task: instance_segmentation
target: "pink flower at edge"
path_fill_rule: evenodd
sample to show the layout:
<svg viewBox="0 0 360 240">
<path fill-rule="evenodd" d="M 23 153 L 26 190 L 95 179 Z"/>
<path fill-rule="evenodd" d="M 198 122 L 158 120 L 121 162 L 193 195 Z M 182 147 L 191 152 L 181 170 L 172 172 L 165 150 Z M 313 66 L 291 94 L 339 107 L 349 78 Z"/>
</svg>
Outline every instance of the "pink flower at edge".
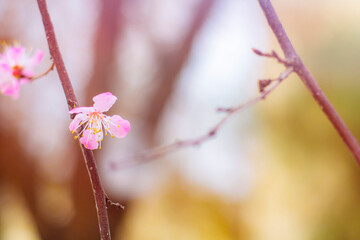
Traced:
<svg viewBox="0 0 360 240">
<path fill-rule="evenodd" d="M 34 74 L 33 68 L 42 60 L 44 53 L 40 50 L 36 51 L 31 57 L 26 53 L 26 49 L 21 46 L 8 46 L 4 52 L 0 54 L 0 92 L 6 95 L 12 96 L 15 100 L 18 98 L 20 90 L 20 86 L 30 81 Z"/>
<path fill-rule="evenodd" d="M 88 149 L 101 149 L 101 142 L 103 141 L 103 137 L 109 134 L 113 137 L 124 138 L 128 133 L 130 129 L 130 122 L 117 115 L 109 116 L 102 114 L 110 109 L 117 99 L 116 97 L 109 92 L 105 92 L 93 97 L 94 105 L 91 107 L 78 107 L 73 109 L 68 113 L 73 114 L 77 114 L 69 126 L 70 131 L 73 133 L 81 129 L 77 136 L 73 137 L 76 139 L 81 135 L 80 142 Z"/>
</svg>

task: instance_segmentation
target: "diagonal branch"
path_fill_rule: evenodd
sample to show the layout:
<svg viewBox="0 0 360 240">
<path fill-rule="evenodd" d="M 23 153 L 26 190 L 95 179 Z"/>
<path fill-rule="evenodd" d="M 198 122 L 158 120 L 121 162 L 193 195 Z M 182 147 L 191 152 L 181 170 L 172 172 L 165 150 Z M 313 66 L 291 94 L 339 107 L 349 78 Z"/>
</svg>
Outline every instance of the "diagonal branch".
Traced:
<svg viewBox="0 0 360 240">
<path fill-rule="evenodd" d="M 291 66 L 305 85 L 322 110 L 334 127 L 353 155 L 358 165 L 360 166 L 360 148 L 357 141 L 325 95 L 317 83 L 296 52 L 279 19 L 270 1 L 271 0 L 258 0 L 259 3 L 271 28 L 277 39 L 284 53 L 287 62 L 286 66 Z"/>
<path fill-rule="evenodd" d="M 162 146 L 154 149 L 154 150 L 146 152 L 145 153 L 122 159 L 118 162 L 112 162 L 110 168 L 115 169 L 135 165 L 149 162 L 155 160 L 160 157 L 185 148 L 190 147 L 195 147 L 209 140 L 214 137 L 219 130 L 220 130 L 230 117 L 231 117 L 236 113 L 240 111 L 250 107 L 263 100 L 279 86 L 282 81 L 287 78 L 293 71 L 293 67 L 288 67 L 282 72 L 278 78 L 272 79 L 268 79 L 271 83 L 267 87 L 267 89 L 264 88 L 259 95 L 240 105 L 232 108 L 218 108 L 217 111 L 226 113 L 226 115 L 214 126 L 210 129 L 210 131 L 199 137 L 193 139 L 177 141 L 171 144 Z"/>
<path fill-rule="evenodd" d="M 53 26 L 47 9 L 46 0 L 37 0 L 37 1 L 42 18 L 49 47 L 50 53 L 53 59 L 64 91 L 69 109 L 75 108 L 78 104 L 73 88 L 65 67 L 58 45 L 55 34 Z M 90 178 L 93 190 L 96 206 L 97 212 L 100 231 L 100 235 L 102 240 L 110 240 L 111 238 L 109 226 L 107 210 L 106 205 L 106 196 L 104 192 L 98 172 L 94 156 L 92 151 L 85 148 L 80 144 Z"/>
</svg>

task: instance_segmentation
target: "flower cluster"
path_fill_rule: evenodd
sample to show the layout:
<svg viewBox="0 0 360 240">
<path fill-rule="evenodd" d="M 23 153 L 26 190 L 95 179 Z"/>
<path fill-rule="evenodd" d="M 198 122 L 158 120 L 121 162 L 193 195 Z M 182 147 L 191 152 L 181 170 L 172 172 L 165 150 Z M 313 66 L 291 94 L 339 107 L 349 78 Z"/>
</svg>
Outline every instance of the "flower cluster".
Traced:
<svg viewBox="0 0 360 240">
<path fill-rule="evenodd" d="M 26 53 L 26 49 L 21 46 L 7 46 L 4 52 L 0 54 L 0 92 L 6 95 L 12 96 L 16 100 L 19 96 L 20 86 L 25 83 L 29 82 L 34 75 L 33 68 L 40 62 L 43 57 L 43 51 L 39 50 L 31 57 Z"/>
<path fill-rule="evenodd" d="M 118 115 L 109 116 L 102 114 L 110 109 L 117 99 L 116 97 L 109 92 L 106 92 L 93 97 L 94 105 L 91 107 L 77 107 L 68 112 L 71 114 L 77 114 L 73 120 L 70 124 L 69 128 L 72 133 L 77 132 L 77 135 L 73 138 L 77 139 L 80 135 L 80 142 L 88 149 L 101 149 L 101 142 L 103 141 L 103 137 L 109 134 L 113 137 L 121 138 L 125 137 L 128 133 L 130 129 L 130 123 Z"/>
<path fill-rule="evenodd" d="M 108 92 L 97 95 L 93 98 L 94 104 L 92 107 L 77 107 L 68 112 L 71 114 L 77 114 L 70 124 L 69 128 L 72 133 L 77 133 L 75 140 L 80 136 L 80 142 L 88 149 L 101 149 L 101 142 L 103 141 L 103 137 L 109 134 L 113 137 L 122 138 L 126 136 L 130 129 L 130 123 L 122 118 L 118 115 L 108 116 L 103 113 L 108 111 L 112 106 L 116 102 L 117 98 L 109 92 Z M 4 51 L 0 55 L 0 92 L 6 95 L 11 96 L 15 99 L 19 98 L 20 86 L 24 84 L 35 78 L 33 68 L 42 60 L 44 53 L 39 50 L 31 56 L 26 53 L 26 49 L 24 47 L 15 45 L 17 46 L 7 46 Z M 54 67 L 52 66 L 48 71 Z"/>
</svg>

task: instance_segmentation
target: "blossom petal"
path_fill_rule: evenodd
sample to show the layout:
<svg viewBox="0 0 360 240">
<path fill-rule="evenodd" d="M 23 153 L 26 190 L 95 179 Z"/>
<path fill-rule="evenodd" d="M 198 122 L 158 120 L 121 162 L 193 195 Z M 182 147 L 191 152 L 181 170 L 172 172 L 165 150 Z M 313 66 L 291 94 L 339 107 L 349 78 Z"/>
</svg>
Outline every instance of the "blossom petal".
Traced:
<svg viewBox="0 0 360 240">
<path fill-rule="evenodd" d="M 22 70 L 22 75 L 29 79 L 33 77 L 34 76 L 34 72 L 33 70 L 29 68 L 26 68 Z"/>
<path fill-rule="evenodd" d="M 102 93 L 94 97 L 93 98 L 94 103 L 94 107 L 97 111 L 101 112 L 105 112 L 109 110 L 116 101 L 117 99 L 117 97 L 113 95 L 109 92 L 104 92 L 106 93 Z"/>
<path fill-rule="evenodd" d="M 43 58 L 43 52 L 39 50 L 30 58 L 26 53 L 25 47 L 16 45 L 16 46 L 7 47 L 2 55 L 0 53 L 0 91 L 6 95 L 14 96 L 12 98 L 18 98 L 20 90 L 20 85 L 29 82 L 31 77 L 33 77 L 34 73 L 32 68 Z"/>
<path fill-rule="evenodd" d="M 89 114 L 90 113 L 95 111 L 94 107 L 76 107 L 69 111 L 70 114 L 79 113 Z"/>
<path fill-rule="evenodd" d="M 79 113 L 81 114 L 77 114 L 70 124 L 69 127 L 70 131 L 75 131 L 81 124 L 82 123 L 83 123 L 89 120 L 89 117 L 85 114 Z"/>
<path fill-rule="evenodd" d="M 44 52 L 40 50 L 37 50 L 33 56 L 29 59 L 27 65 L 30 67 L 32 67 L 38 64 L 39 64 L 42 59 L 44 55 Z"/>
<path fill-rule="evenodd" d="M 25 55 L 25 48 L 21 46 L 15 46 L 13 47 L 9 47 L 6 51 L 6 55 L 7 59 L 11 65 L 16 65 L 20 63 L 22 63 L 23 60 Z"/>
<path fill-rule="evenodd" d="M 118 115 L 114 115 L 109 119 L 110 121 L 110 130 L 111 134 L 118 138 L 122 138 L 126 136 L 130 130 L 130 122 L 124 119 Z"/>
<path fill-rule="evenodd" d="M 33 68 L 37 65 L 39 64 L 42 59 L 44 55 L 44 52 L 38 49 L 32 57 L 28 57 L 25 61 L 24 59 L 22 74 L 23 75 L 29 78 L 33 77 L 34 75 L 34 73 Z"/>
<path fill-rule="evenodd" d="M 20 86 L 19 82 L 15 79 L 13 79 L 8 81 L 7 81 L 1 84 L 0 85 L 0 91 L 5 95 L 11 96 L 15 99 L 18 99 L 20 90 Z"/>
<path fill-rule="evenodd" d="M 22 85 L 27 83 L 31 80 L 28 78 L 20 78 L 19 81 L 20 85 Z"/>
<path fill-rule="evenodd" d="M 99 143 L 101 140 L 101 134 L 103 133 L 92 134 L 92 131 L 88 130 L 85 130 L 83 133 L 83 137 L 80 138 L 80 142 L 83 144 L 85 148 L 93 150 L 93 149 L 97 149 L 99 147 Z"/>
<path fill-rule="evenodd" d="M 0 71 L 2 72 L 6 72 L 11 74 L 12 72 L 11 66 L 6 62 L 5 61 L 1 61 L 0 66 Z"/>
</svg>

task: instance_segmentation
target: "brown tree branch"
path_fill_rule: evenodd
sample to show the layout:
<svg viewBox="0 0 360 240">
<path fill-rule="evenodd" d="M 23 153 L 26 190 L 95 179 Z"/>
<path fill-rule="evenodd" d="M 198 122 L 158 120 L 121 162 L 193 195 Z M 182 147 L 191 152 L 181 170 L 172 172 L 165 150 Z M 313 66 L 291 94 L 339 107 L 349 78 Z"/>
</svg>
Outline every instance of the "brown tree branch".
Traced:
<svg viewBox="0 0 360 240">
<path fill-rule="evenodd" d="M 263 100 L 280 85 L 280 83 L 290 75 L 293 71 L 293 67 L 288 67 L 282 72 L 278 78 L 273 79 L 269 79 L 273 84 L 267 86 L 267 89 L 263 89 L 259 95 L 240 105 L 232 108 L 218 108 L 217 111 L 226 113 L 226 115 L 214 126 L 210 129 L 210 131 L 199 137 L 193 139 L 177 141 L 171 144 L 162 146 L 150 151 L 137 155 L 123 159 L 117 162 L 112 162 L 110 166 L 113 169 L 121 168 L 144 163 L 152 161 L 162 156 L 182 149 L 188 147 L 193 147 L 198 146 L 204 142 L 209 140 L 215 136 L 216 134 L 231 116 L 240 111 L 250 107 Z"/>
<path fill-rule="evenodd" d="M 50 53 L 53 59 L 64 91 L 69 109 L 75 108 L 78 104 L 72 85 L 67 73 L 59 48 L 57 42 L 53 26 L 47 9 L 46 0 L 37 0 L 37 1 L 42 18 L 49 47 Z M 102 240 L 111 240 L 107 210 L 106 205 L 106 196 L 104 192 L 98 172 L 94 156 L 92 151 L 85 148 L 80 144 L 90 178 L 93 190 L 96 206 L 97 212 L 100 231 L 100 235 Z"/>
<path fill-rule="evenodd" d="M 91 67 L 91 71 L 90 78 L 85 87 L 85 99 L 91 100 L 91 98 L 101 92 L 107 92 L 115 86 L 117 86 L 117 95 L 121 95 L 124 88 L 122 87 L 123 80 L 119 74 L 117 74 L 117 69 L 121 68 L 123 61 L 117 62 L 117 57 L 118 53 L 114 50 L 118 45 L 122 46 L 125 34 L 124 34 L 127 22 L 124 13 L 125 0 L 97 0 L 99 15 L 95 27 L 93 48 L 93 63 Z M 114 238 L 121 233 L 123 228 L 124 223 L 123 219 L 127 217 L 124 211 L 116 211 L 116 209 L 108 208 L 109 226 Z M 78 196 L 83 193 L 77 189 L 84 187 L 80 184 L 74 185 L 73 191 L 77 191 L 78 199 L 79 204 L 84 204 L 79 201 L 91 201 L 91 199 L 84 199 L 84 196 Z M 81 166 L 77 166 L 74 175 L 76 181 L 83 181 L 85 185 L 89 178 L 82 174 L 83 178 L 79 179 L 78 173 L 82 171 Z M 87 204 L 87 208 L 82 207 L 82 211 L 89 211 L 94 207 L 90 204 Z M 116 204 L 111 204 L 112 202 L 108 197 L 107 206 L 114 206 L 118 208 L 120 207 Z M 102 153 L 94 151 L 95 158 Z M 97 236 L 92 236 L 91 239 L 87 236 L 87 240 L 96 239 Z M 106 192 L 106 184 L 104 187 Z M 86 217 L 86 213 L 82 215 Z"/>
<path fill-rule="evenodd" d="M 321 89 L 312 75 L 303 63 L 295 50 L 282 25 L 270 1 L 271 0 L 258 0 L 259 3 L 271 28 L 277 39 L 284 53 L 286 60 L 286 66 L 291 66 L 300 78 L 312 95 L 322 110 L 334 127 L 353 155 L 358 165 L 360 166 L 360 148 L 358 142 L 334 108 Z"/>
</svg>

